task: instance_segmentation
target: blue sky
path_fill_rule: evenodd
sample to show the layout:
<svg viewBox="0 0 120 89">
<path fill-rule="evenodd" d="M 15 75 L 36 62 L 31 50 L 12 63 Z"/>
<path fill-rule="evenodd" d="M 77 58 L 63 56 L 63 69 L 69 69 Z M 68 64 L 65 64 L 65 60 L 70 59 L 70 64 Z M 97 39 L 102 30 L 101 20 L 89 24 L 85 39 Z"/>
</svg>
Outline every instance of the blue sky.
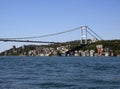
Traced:
<svg viewBox="0 0 120 89">
<path fill-rule="evenodd" d="M 38 36 L 62 31 L 67 30 L 78 27 L 84 25 L 86 25 L 90 27 L 104 39 L 120 39 L 120 0 L 0 0 L 0 38 L 15 37 L 21 37 Z M 12 45 L 21 46 L 19 45 L 23 45 L 26 43 L 13 43 L 9 42 L 5 43 L 6 42 L 0 42 L 0 51 L 2 51 L 12 47 Z M 48 41 L 50 40 L 47 37 Z"/>
</svg>

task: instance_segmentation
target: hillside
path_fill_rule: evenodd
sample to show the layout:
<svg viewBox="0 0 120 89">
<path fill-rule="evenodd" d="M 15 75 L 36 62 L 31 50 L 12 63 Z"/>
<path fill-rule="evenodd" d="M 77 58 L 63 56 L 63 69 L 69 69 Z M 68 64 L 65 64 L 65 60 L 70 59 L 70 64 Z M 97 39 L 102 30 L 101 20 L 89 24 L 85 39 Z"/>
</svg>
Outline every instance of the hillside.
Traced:
<svg viewBox="0 0 120 89">
<path fill-rule="evenodd" d="M 120 54 L 120 40 L 106 40 L 102 41 L 97 41 L 93 43 L 92 44 L 89 40 L 89 43 L 85 46 L 83 48 L 79 48 L 80 42 L 81 41 L 74 41 L 61 43 L 57 43 L 46 45 L 25 45 L 18 48 L 17 48 L 14 46 L 12 46 L 14 47 L 1 53 L 0 54 L 2 56 L 34 56 L 38 55 L 39 56 L 44 55 L 48 56 L 57 55 L 61 55 L 59 54 L 64 53 L 72 49 L 76 49 L 73 51 L 78 50 L 76 51 L 81 50 L 85 51 L 88 50 L 95 50 L 95 52 L 97 52 L 96 45 L 103 45 L 103 51 L 104 51 L 108 50 L 109 52 L 114 53 L 115 56 L 119 54 Z"/>
</svg>

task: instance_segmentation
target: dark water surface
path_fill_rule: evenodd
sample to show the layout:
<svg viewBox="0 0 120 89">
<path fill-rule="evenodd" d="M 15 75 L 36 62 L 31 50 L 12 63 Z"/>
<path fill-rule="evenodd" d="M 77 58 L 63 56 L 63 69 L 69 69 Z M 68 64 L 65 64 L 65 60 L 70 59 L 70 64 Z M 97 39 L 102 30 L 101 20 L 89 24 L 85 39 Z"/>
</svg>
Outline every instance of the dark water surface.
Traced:
<svg viewBox="0 0 120 89">
<path fill-rule="evenodd" d="M 120 57 L 0 57 L 0 89 L 120 89 Z"/>
</svg>

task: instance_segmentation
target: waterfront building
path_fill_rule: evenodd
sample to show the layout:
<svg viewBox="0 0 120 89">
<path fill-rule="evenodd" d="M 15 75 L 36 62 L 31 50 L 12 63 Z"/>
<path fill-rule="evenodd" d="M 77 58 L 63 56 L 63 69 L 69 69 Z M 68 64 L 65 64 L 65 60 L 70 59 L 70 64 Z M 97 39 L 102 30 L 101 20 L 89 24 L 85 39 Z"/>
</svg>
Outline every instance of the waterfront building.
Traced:
<svg viewBox="0 0 120 89">
<path fill-rule="evenodd" d="M 95 52 L 95 50 L 90 50 L 90 56 L 93 57 Z"/>
<path fill-rule="evenodd" d="M 77 51 L 76 50 L 74 56 L 80 56 L 80 53 Z"/>
<path fill-rule="evenodd" d="M 96 45 L 97 51 L 99 56 L 103 55 L 102 54 L 103 49 L 103 45 Z"/>
<path fill-rule="evenodd" d="M 109 56 L 109 52 L 105 52 L 105 55 L 106 57 Z"/>
</svg>

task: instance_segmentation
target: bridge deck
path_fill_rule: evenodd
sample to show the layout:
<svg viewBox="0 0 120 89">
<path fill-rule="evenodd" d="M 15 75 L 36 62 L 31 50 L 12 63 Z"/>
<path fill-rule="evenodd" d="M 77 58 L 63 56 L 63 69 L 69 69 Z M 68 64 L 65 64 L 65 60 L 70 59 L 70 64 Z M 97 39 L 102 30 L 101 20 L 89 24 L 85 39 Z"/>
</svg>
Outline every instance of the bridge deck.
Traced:
<svg viewBox="0 0 120 89">
<path fill-rule="evenodd" d="M 18 40 L 6 39 L 0 39 L 0 41 L 9 42 L 23 42 L 36 43 L 54 43 L 56 42 L 52 42 L 42 41 L 37 41 L 25 40 Z"/>
</svg>

